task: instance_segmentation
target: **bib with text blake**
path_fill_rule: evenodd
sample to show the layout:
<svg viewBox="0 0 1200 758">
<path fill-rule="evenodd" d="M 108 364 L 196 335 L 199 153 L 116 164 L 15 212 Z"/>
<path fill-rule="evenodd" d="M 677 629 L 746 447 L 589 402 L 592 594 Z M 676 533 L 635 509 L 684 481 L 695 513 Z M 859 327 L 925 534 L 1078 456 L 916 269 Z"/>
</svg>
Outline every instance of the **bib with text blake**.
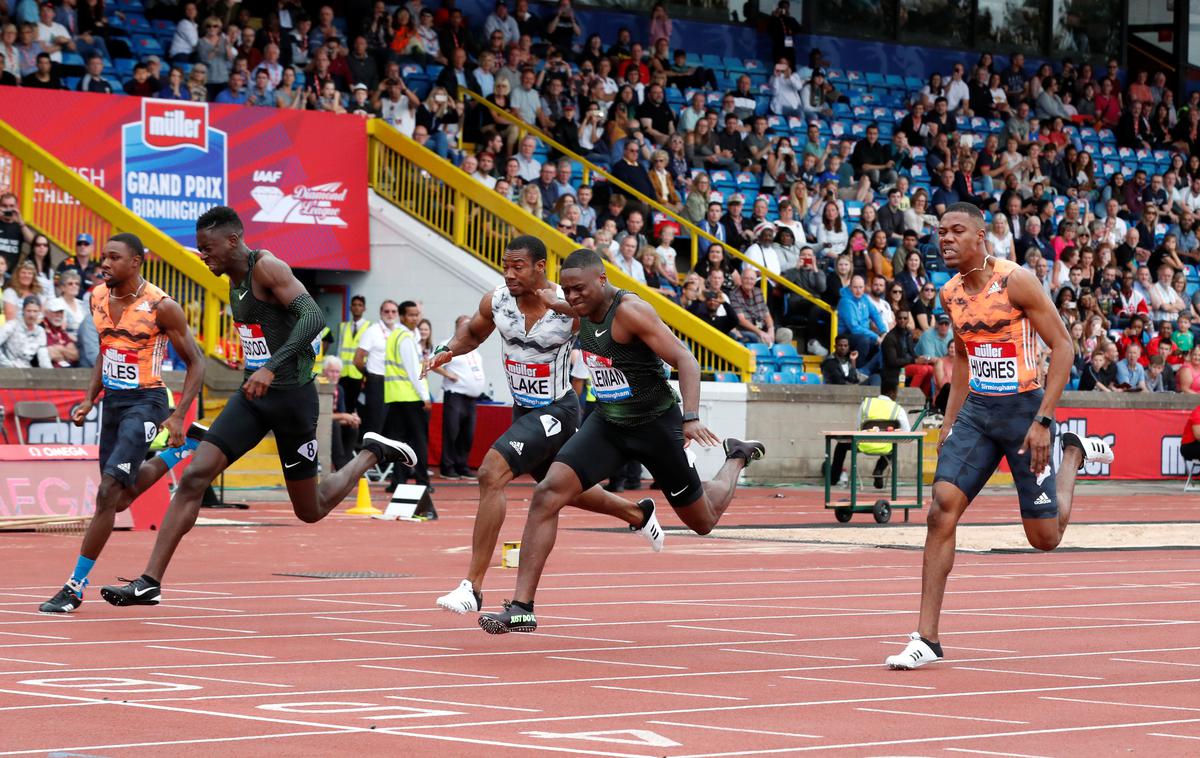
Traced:
<svg viewBox="0 0 1200 758">
<path fill-rule="evenodd" d="M 593 392 L 599 402 L 612 403 L 627 399 L 632 396 L 632 391 L 625 373 L 618 369 L 614 368 L 612 360 L 584 350 L 583 355 L 584 362 L 591 376 Z"/>
<path fill-rule="evenodd" d="M 1006 342 L 988 342 L 982 343 L 968 342 L 967 345 L 970 374 L 969 386 L 972 391 L 983 394 L 1011 394 L 1019 391 L 1017 345 Z"/>
<path fill-rule="evenodd" d="M 505 359 L 505 371 L 512 396 L 517 404 L 524 407 L 543 407 L 553 402 L 555 398 L 551 378 L 551 365 L 544 363 L 529 363 Z"/>
<path fill-rule="evenodd" d="M 111 390 L 122 390 L 137 389 L 139 385 L 140 373 L 138 354 L 137 350 L 113 348 L 107 348 L 103 351 L 102 374 L 102 383 L 105 388 Z"/>
<path fill-rule="evenodd" d="M 245 368 L 257 370 L 265 366 L 272 356 L 260 324 L 235 323 L 241 339 L 243 357 Z"/>
</svg>

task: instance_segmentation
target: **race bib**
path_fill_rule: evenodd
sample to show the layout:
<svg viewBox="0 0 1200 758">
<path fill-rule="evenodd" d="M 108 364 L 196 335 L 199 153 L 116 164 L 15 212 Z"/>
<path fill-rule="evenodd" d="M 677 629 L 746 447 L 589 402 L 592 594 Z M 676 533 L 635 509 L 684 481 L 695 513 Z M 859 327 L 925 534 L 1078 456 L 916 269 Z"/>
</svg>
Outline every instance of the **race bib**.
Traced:
<svg viewBox="0 0 1200 758">
<path fill-rule="evenodd" d="M 613 368 L 611 359 L 584 351 L 583 356 L 584 362 L 590 373 L 593 391 L 599 402 L 613 403 L 632 397 L 632 392 L 627 377 L 621 370 Z"/>
<path fill-rule="evenodd" d="M 512 396 L 517 404 L 524 407 L 540 407 L 548 405 L 554 401 L 554 389 L 550 378 L 551 368 L 550 364 L 527 363 L 505 359 L 505 371 Z"/>
<path fill-rule="evenodd" d="M 241 339 L 243 359 L 245 368 L 256 370 L 264 366 L 272 356 L 260 324 L 254 324 L 235 323 Z"/>
<path fill-rule="evenodd" d="M 138 360 L 138 354 L 136 350 L 124 350 L 116 348 L 107 348 L 103 351 L 102 374 L 102 383 L 105 388 L 111 390 L 125 390 L 138 388 L 140 379 L 140 368 Z"/>
<path fill-rule="evenodd" d="M 1017 347 L 1014 343 L 967 343 L 970 374 L 969 386 L 972 391 L 985 394 L 1015 394 L 1019 389 Z"/>
</svg>

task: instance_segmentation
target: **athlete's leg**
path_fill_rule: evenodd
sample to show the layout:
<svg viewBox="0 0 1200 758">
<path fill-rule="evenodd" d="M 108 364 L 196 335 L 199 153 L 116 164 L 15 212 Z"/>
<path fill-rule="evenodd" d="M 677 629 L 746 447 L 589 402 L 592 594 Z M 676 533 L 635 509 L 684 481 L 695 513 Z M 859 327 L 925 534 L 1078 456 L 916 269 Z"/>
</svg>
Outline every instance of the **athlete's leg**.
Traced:
<svg viewBox="0 0 1200 758">
<path fill-rule="evenodd" d="M 320 521 L 345 500 L 348 495 L 353 491 L 364 474 L 375 466 L 378 460 L 375 453 L 364 447 L 347 465 L 337 471 L 318 478 L 312 477 L 301 480 L 284 479 L 296 516 L 305 523 L 315 523 Z"/>
<path fill-rule="evenodd" d="M 675 510 L 682 522 L 696 533 L 702 535 L 709 534 L 719 521 L 731 502 L 736 489 L 738 476 L 746 464 L 746 459 L 730 457 L 726 460 L 713 479 L 704 483 L 701 497 L 690 505 Z"/>
<path fill-rule="evenodd" d="M 624 521 L 632 526 L 640 527 L 645 518 L 643 511 L 634 503 L 617 496 L 607 491 L 597 484 L 573 499 L 569 504 L 583 510 L 613 517 Z"/>
<path fill-rule="evenodd" d="M 144 572 L 146 576 L 160 582 L 173 555 L 183 537 L 195 524 L 206 489 L 229 464 L 226 454 L 216 444 L 206 441 L 200 444 L 193 456 L 192 461 L 181 477 L 167 512 L 162 522 L 148 563 Z"/>
<path fill-rule="evenodd" d="M 918 631 L 923 638 L 931 642 L 938 642 L 939 622 L 946 584 L 955 560 L 956 530 L 959 521 L 969 504 L 967 496 L 956 486 L 947 481 L 937 481 L 933 487 L 933 498 L 927 517 L 927 534 L 925 543 L 922 570 L 922 587 Z"/>
<path fill-rule="evenodd" d="M 1064 445 L 1062 459 L 1059 469 L 1054 474 L 1054 501 L 1049 506 L 1057 505 L 1057 512 L 1052 508 L 1030 511 L 1030 503 L 1043 495 L 1030 490 L 1024 491 L 1019 487 L 1022 497 L 1022 521 L 1025 532 L 1031 546 L 1040 550 L 1047 551 L 1055 549 L 1061 542 L 1070 519 L 1073 495 L 1078 469 L 1083 462 L 1083 451 L 1080 447 Z"/>
<path fill-rule="evenodd" d="M 138 496 L 147 490 L 169 471 L 166 465 L 157 455 L 139 467 L 133 486 L 126 487 L 108 474 L 103 477 L 96 497 L 95 512 L 85 532 L 80 552 L 82 556 L 94 561 L 98 558 L 114 528 L 116 514 L 127 509 Z"/>
<path fill-rule="evenodd" d="M 495 550 L 501 528 L 506 516 L 506 500 L 505 487 L 514 477 L 511 467 L 503 455 L 494 449 L 489 449 L 478 472 L 480 493 L 478 509 L 473 528 L 471 561 L 467 577 L 477 592 L 481 590 L 483 580 Z"/>
<path fill-rule="evenodd" d="M 563 463 L 555 462 L 551 466 L 546 476 L 535 489 L 522 536 L 521 555 L 516 586 L 513 597 L 515 601 L 528 605 L 532 604 L 540 578 L 556 540 L 559 511 L 582 494 L 582 486 L 574 470 Z"/>
</svg>

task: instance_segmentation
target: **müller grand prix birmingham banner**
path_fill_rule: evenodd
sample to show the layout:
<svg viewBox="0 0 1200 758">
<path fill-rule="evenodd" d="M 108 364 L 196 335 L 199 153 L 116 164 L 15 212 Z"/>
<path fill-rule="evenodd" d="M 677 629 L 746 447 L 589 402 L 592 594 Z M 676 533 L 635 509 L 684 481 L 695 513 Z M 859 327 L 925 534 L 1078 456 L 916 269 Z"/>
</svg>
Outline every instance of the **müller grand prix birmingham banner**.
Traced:
<svg viewBox="0 0 1200 758">
<path fill-rule="evenodd" d="M 359 117 L 312 112 L 5 87 L 0 98 L 0 118 L 185 246 L 195 246 L 194 220 L 212 205 L 234 206 L 245 222 L 248 245 L 269 249 L 295 267 L 361 271 L 369 268 L 367 190 L 367 141 L 364 121 Z"/>
</svg>

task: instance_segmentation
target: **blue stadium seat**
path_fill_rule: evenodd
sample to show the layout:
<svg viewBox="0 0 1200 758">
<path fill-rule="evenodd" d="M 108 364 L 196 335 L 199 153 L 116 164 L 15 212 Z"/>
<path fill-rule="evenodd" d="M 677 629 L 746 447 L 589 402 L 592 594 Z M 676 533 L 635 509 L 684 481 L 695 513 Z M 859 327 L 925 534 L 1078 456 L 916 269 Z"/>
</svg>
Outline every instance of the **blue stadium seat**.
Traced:
<svg viewBox="0 0 1200 758">
<path fill-rule="evenodd" d="M 755 357 L 757 370 L 762 370 L 764 369 L 773 371 L 777 366 L 771 351 L 771 347 L 767 345 L 759 343 L 753 343 L 746 346 Z"/>
<path fill-rule="evenodd" d="M 798 353 L 794 345 L 787 343 L 775 344 L 771 351 L 775 361 L 780 366 L 785 368 L 791 365 L 802 365 L 803 361 L 801 357 Z"/>
<path fill-rule="evenodd" d="M 798 374 L 796 383 L 802 384 L 815 385 L 824 383 L 820 374 L 812 372 L 802 372 Z"/>
<path fill-rule="evenodd" d="M 165 54 L 162 45 L 156 38 L 146 35 L 135 34 L 132 39 L 134 51 L 137 56 L 143 57 L 150 55 L 156 55 L 162 58 Z"/>
<path fill-rule="evenodd" d="M 714 372 L 714 381 L 722 383 L 740 383 L 740 378 L 736 373 L 730 372 Z"/>
<path fill-rule="evenodd" d="M 930 279 L 939 290 L 951 279 L 951 273 L 944 271 L 930 272 Z"/>
</svg>

